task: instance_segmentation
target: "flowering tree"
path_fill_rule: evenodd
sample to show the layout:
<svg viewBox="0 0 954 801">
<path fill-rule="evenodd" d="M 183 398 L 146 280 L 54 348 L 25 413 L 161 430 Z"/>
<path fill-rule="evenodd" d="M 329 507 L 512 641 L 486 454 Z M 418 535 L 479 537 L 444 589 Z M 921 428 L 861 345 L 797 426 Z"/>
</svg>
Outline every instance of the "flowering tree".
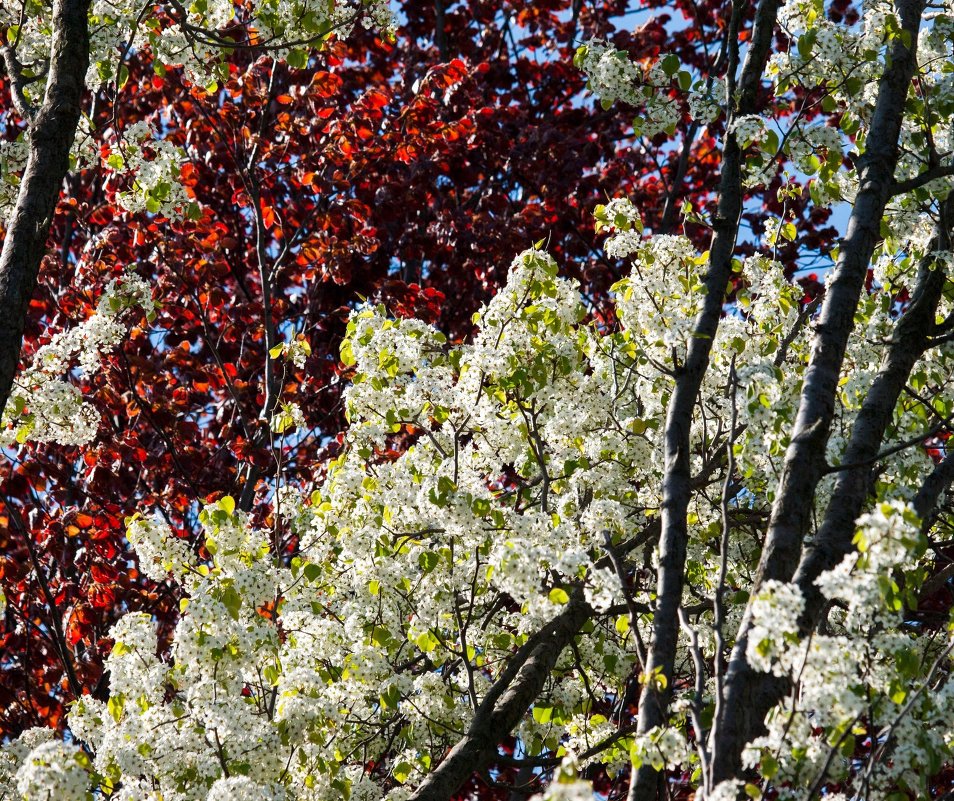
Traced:
<svg viewBox="0 0 954 801">
<path fill-rule="evenodd" d="M 112 646 L 108 630 L 127 610 L 145 610 L 156 617 L 163 641 L 177 621 L 179 590 L 140 573 L 124 534 L 124 516 L 162 514 L 179 537 L 201 542 L 200 504 L 231 494 L 258 525 L 272 512 L 273 476 L 279 464 L 284 481 L 310 493 L 316 467 L 340 450 L 342 369 L 336 358 L 350 308 L 364 295 L 398 313 L 435 321 L 454 339 L 471 332 L 471 315 L 505 277 L 511 255 L 542 236 L 569 276 L 576 276 L 594 314 L 611 314 L 605 292 L 626 267 L 600 250 L 590 211 L 611 192 L 658 211 L 646 223 L 666 228 L 683 198 L 702 206 L 716 166 L 714 140 L 688 117 L 678 124 L 679 149 L 666 156 L 633 145 L 630 110 L 579 101 L 586 77 L 571 64 L 574 37 L 606 32 L 623 4 L 573 9 L 447 4 L 444 64 L 433 39 L 436 22 L 430 2 L 404 4 L 394 42 L 360 26 L 295 67 L 266 49 L 213 50 L 225 62 L 203 87 L 144 47 L 125 54 L 122 91 L 94 76 L 84 97 L 83 148 L 91 157 L 73 163 L 58 204 L 27 317 L 19 411 L 6 436 L 28 439 L 4 465 L 2 492 L 10 525 L 0 529 L 0 585 L 9 603 L 0 639 L 0 737 L 37 725 L 63 726 L 66 704 L 82 694 L 105 695 L 104 659 Z M 38 352 L 60 331 L 86 330 L 89 317 L 131 270 L 153 288 L 154 307 L 123 303 L 123 335 L 112 338 L 100 370 L 72 370 L 50 363 L 48 387 L 86 416 L 85 445 L 52 441 L 28 405 Z M 664 14 L 642 24 L 640 36 L 616 35 L 640 58 L 655 59 L 664 45 L 696 64 L 722 35 L 714 15 L 670 36 Z M 281 402 L 298 404 L 297 425 L 277 434 L 262 411 L 268 362 L 282 382 Z M 7 110 L 7 196 L 16 192 L 25 124 L 11 105 Z M 294 343 L 300 334 L 309 345 L 293 362 L 271 355 L 265 339 Z M 820 213 L 797 206 L 801 243 L 818 236 Z M 176 195 L 160 210 L 131 181 Z M 280 522 L 281 551 L 294 549 L 293 534 Z M 568 166 L 555 175 L 548 168 L 554 161 Z"/>
<path fill-rule="evenodd" d="M 646 213 L 622 196 L 592 209 L 608 255 L 630 265 L 606 305 L 594 308 L 540 242 L 514 259 L 503 287 L 475 314 L 470 336 L 450 339 L 435 326 L 371 303 L 352 310 L 339 354 L 349 380 L 343 445 L 306 491 L 273 464 L 260 468 L 270 513 L 254 515 L 241 493 L 212 499 L 198 513 L 202 546 L 178 535 L 163 516 L 129 515 L 125 532 L 147 577 L 182 591 L 179 619 L 170 633 L 146 613 L 131 612 L 112 629 L 107 698 L 83 694 L 68 712 L 68 738 L 35 728 L 4 748 L 0 784 L 11 797 L 81 799 L 100 793 L 123 799 L 326 798 L 451 799 L 477 775 L 486 787 L 532 788 L 552 774 L 551 798 L 588 798 L 596 790 L 642 800 L 695 792 L 699 798 L 911 798 L 947 789 L 954 742 L 947 593 L 951 422 L 954 312 L 950 265 L 954 16 L 919 0 L 868 6 L 860 17 L 805 0 L 762 0 L 749 20 L 741 3 L 730 7 L 715 58 L 690 64 L 668 55 L 641 61 L 599 39 L 588 40 L 574 59 L 603 103 L 637 107 L 636 141 L 661 150 L 680 124 L 718 140 L 719 185 L 712 196 Z M 112 283 L 94 317 L 37 352 L 24 395 L 13 394 L 7 412 L 11 437 L 81 442 L 92 436 L 87 406 L 60 375 L 72 357 L 91 371 L 134 307 L 155 314 L 147 288 L 133 278 Z M 838 203 L 849 211 L 822 285 L 794 282 L 784 254 L 825 245 L 798 231 L 803 217 Z M 261 407 L 268 432 L 282 438 L 301 425 L 303 411 L 265 376 Z M 306 369 L 311 349 L 304 339 L 268 339 L 269 371 Z M 767 184 L 774 190 L 756 243 L 739 228 Z M 132 182 L 128 204 L 140 188 L 166 186 L 142 202 L 175 203 L 163 179 Z"/>
</svg>

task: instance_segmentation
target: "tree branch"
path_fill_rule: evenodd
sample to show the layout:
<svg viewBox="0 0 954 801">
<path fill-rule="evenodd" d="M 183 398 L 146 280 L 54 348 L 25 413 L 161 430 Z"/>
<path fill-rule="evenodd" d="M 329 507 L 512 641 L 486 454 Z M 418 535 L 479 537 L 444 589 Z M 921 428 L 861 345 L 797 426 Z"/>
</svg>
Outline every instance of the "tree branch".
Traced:
<svg viewBox="0 0 954 801">
<path fill-rule="evenodd" d="M 798 410 L 779 483 L 752 597 L 767 579 L 790 581 L 798 565 L 803 538 L 811 519 L 815 489 L 824 472 L 826 446 L 834 417 L 836 392 L 856 310 L 875 246 L 880 237 L 880 224 L 893 187 L 904 104 L 916 66 L 916 52 L 897 41 L 881 79 L 865 152 L 858 164 L 859 189 L 816 328 L 811 357 L 804 378 Z M 741 623 L 728 670 L 725 714 L 714 730 L 714 783 L 739 775 L 742 748 L 763 726 L 765 712 L 775 703 L 786 685 L 773 676 L 753 673 L 745 658 L 751 617 L 748 610 Z M 882 367 L 880 390 L 866 400 L 867 410 L 859 414 L 845 462 L 861 462 L 876 454 L 895 404 L 890 399 L 900 376 L 899 394 L 909 371 L 902 346 L 892 346 L 888 363 Z M 812 572 L 843 552 L 842 540 L 848 516 L 853 529 L 855 498 L 867 497 L 866 471 L 860 469 L 839 473 L 840 489 L 836 489 L 812 559 Z M 917 42 L 925 0 L 902 0 L 896 5 L 909 42 Z M 800 577 L 806 580 L 809 573 L 800 569 Z"/>
<path fill-rule="evenodd" d="M 890 194 L 893 196 L 910 192 L 940 178 L 954 176 L 954 164 L 939 165 L 922 172 L 913 178 L 893 183 Z"/>
<path fill-rule="evenodd" d="M 89 57 L 88 0 L 54 0 L 52 8 L 52 35 L 49 71 L 44 99 L 31 121 L 29 154 L 13 212 L 7 222 L 7 231 L 0 254 L 0 336 L 0 410 L 6 405 L 17 369 L 27 309 L 34 289 L 48 234 L 63 181 L 69 169 L 69 155 L 79 121 Z"/>
<path fill-rule="evenodd" d="M 2 55 L 4 67 L 10 82 L 11 99 L 18 114 L 29 123 L 32 123 L 36 112 L 27 99 L 24 93 L 25 82 L 22 71 L 23 66 L 17 57 L 15 49 L 10 44 L 4 44 L 0 49 Z"/>
<path fill-rule="evenodd" d="M 922 521 L 928 521 L 934 513 L 941 495 L 954 483 L 954 452 L 948 452 L 944 459 L 936 465 L 933 471 L 926 477 L 912 502 L 912 506 Z"/>
<path fill-rule="evenodd" d="M 563 611 L 529 639 L 514 655 L 503 672 L 481 702 L 467 732 L 411 796 L 409 801 L 448 801 L 474 772 L 482 769 L 496 757 L 498 744 L 519 722 L 542 690 L 561 653 L 594 611 L 576 592 Z"/>
</svg>

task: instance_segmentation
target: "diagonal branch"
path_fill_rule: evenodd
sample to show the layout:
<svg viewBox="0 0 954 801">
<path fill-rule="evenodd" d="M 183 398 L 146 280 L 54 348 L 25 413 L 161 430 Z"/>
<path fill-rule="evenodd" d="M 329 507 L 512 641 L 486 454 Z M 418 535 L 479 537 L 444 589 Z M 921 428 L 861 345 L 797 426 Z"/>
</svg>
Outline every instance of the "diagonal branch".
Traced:
<svg viewBox="0 0 954 801">
<path fill-rule="evenodd" d="M 809 529 L 816 486 L 825 472 L 825 451 L 835 410 L 837 387 L 857 307 L 874 249 L 880 237 L 880 224 L 893 187 L 904 104 L 917 64 L 914 50 L 897 41 L 881 79 L 865 152 L 858 165 L 859 189 L 816 328 L 811 357 L 804 377 L 798 410 L 779 483 L 752 597 L 766 579 L 790 580 L 798 567 L 804 534 Z M 784 687 L 775 677 L 754 673 L 745 658 L 751 621 L 748 610 L 740 627 L 728 670 L 726 713 L 713 734 L 715 783 L 739 775 L 742 747 L 762 728 L 765 713 L 778 698 Z M 904 347 L 892 344 L 891 355 L 897 364 L 879 376 L 883 383 L 876 400 L 869 395 L 868 410 L 859 415 L 845 462 L 862 462 L 876 454 L 895 404 L 889 401 L 901 374 L 899 393 L 906 380 Z M 841 489 L 836 491 L 828 512 L 833 516 L 812 564 L 824 564 L 840 550 L 844 525 L 841 515 L 850 515 L 853 528 L 853 499 L 867 497 L 866 472 L 861 468 L 839 474 Z M 925 0 L 901 0 L 897 7 L 908 42 L 917 42 Z"/>
<path fill-rule="evenodd" d="M 937 464 L 932 472 L 926 477 L 912 502 L 913 508 L 922 521 L 929 521 L 935 512 L 941 495 L 948 490 L 954 481 L 954 451 L 949 451 L 945 457 Z"/>
<path fill-rule="evenodd" d="M 498 745 L 519 722 L 542 690 L 561 653 L 593 613 L 592 608 L 576 594 L 561 612 L 528 640 L 517 652 L 481 702 L 467 732 L 411 796 L 409 801 L 448 801 L 474 772 L 480 770 L 496 757 Z"/>
<path fill-rule="evenodd" d="M 23 66 L 20 62 L 13 46 L 9 44 L 5 44 L 0 47 L 0 55 L 2 55 L 4 67 L 10 82 L 11 98 L 15 109 L 22 118 L 29 123 L 33 121 L 36 111 L 25 96 L 24 89 L 26 82 L 23 75 Z"/>
<path fill-rule="evenodd" d="M 922 172 L 910 179 L 894 183 L 891 190 L 891 195 L 894 196 L 910 192 L 940 178 L 954 176 L 954 164 L 949 164 L 945 165 L 938 165 Z"/>
</svg>

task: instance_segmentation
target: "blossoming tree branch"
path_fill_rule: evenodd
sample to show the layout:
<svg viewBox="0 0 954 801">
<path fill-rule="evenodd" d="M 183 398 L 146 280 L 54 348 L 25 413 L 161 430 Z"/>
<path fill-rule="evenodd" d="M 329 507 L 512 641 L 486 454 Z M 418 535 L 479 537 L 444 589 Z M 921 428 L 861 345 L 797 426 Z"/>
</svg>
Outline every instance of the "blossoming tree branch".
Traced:
<svg viewBox="0 0 954 801">
<path fill-rule="evenodd" d="M 908 799 L 950 796 L 954 771 L 954 625 L 951 618 L 954 361 L 953 200 L 954 6 L 921 0 L 826 6 L 814 0 L 725 4 L 702 59 L 659 50 L 649 57 L 588 34 L 572 60 L 605 112 L 635 116 L 627 142 L 660 165 L 655 209 L 619 192 L 591 209 L 606 258 L 625 267 L 599 303 L 546 248 L 546 234 L 512 259 L 504 281 L 462 330 L 452 333 L 381 303 L 352 298 L 339 358 L 346 420 L 339 448 L 302 466 L 295 461 L 308 413 L 294 393 L 315 361 L 308 335 L 274 322 L 276 255 L 294 232 L 266 241 L 275 211 L 246 183 L 263 315 L 257 418 L 241 417 L 240 387 L 228 384 L 236 427 L 275 458 L 245 463 L 232 493 L 194 502 L 198 536 L 184 536 L 170 507 L 129 513 L 124 532 L 142 574 L 180 602 L 173 622 L 132 606 L 111 629 L 101 685 L 85 689 L 76 674 L 78 651 L 54 616 L 33 625 L 50 633 L 72 694 L 64 722 L 27 729 L 0 750 L 0 798 L 153 801 L 524 798 L 541 789 L 550 799 Z M 79 110 L 86 80 L 125 84 L 125 62 L 148 50 L 213 94 L 236 50 L 258 48 L 295 70 L 324 57 L 312 47 L 348 36 L 361 23 L 385 35 L 393 21 L 383 5 L 274 2 L 121 5 L 56 2 L 5 9 L 4 61 L 11 102 L 27 127 L 2 167 L 13 179 L 0 270 L 5 309 L 0 348 L 5 455 L 27 462 L 39 445 L 87 446 L 106 424 L 77 377 L 97 373 L 133 327 L 145 331 L 174 303 L 133 268 L 111 278 L 85 319 L 51 333 L 15 376 L 28 305 L 64 176 L 85 158 L 104 161 L 115 203 L 161 230 L 205 213 L 166 124 L 117 126 L 94 153 Z M 24 538 L 49 610 L 57 609 L 28 520 L 7 500 L 7 523 Z M 681 185 L 702 151 L 716 163 L 717 182 L 692 192 Z M 804 227 L 832 209 L 843 230 L 827 239 Z M 798 277 L 803 259 L 828 259 L 812 282 Z"/>
</svg>

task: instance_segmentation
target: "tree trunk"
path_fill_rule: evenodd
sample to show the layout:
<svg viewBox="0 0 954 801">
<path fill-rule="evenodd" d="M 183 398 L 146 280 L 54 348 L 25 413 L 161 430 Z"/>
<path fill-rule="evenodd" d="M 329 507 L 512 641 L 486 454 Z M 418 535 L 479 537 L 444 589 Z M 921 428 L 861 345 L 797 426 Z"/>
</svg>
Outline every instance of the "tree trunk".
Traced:
<svg viewBox="0 0 954 801">
<path fill-rule="evenodd" d="M 825 452 L 834 413 L 837 388 L 848 340 L 854 325 L 854 316 L 873 252 L 880 235 L 880 223 L 893 187 L 904 104 L 916 66 L 916 52 L 898 40 L 881 80 L 866 150 L 859 164 L 859 189 L 818 321 L 810 361 L 804 378 L 798 410 L 766 536 L 753 596 L 766 580 L 790 581 L 798 565 L 803 539 L 811 519 L 815 489 L 826 469 Z M 746 662 L 747 638 L 751 623 L 748 611 L 740 627 L 727 672 L 725 714 L 714 729 L 711 740 L 714 783 L 739 775 L 742 748 L 763 728 L 765 713 L 780 697 L 786 683 L 771 675 L 754 673 Z M 916 44 L 925 0 L 906 0 L 897 5 L 902 27 Z M 882 431 L 873 444 L 866 442 L 866 453 L 880 446 Z M 830 503 L 836 514 L 839 501 L 837 496 Z M 854 477 L 843 488 L 854 487 Z"/>
<path fill-rule="evenodd" d="M 638 734 L 644 734 L 665 723 L 672 684 L 674 663 L 679 632 L 678 609 L 682 601 L 688 533 L 687 513 L 692 491 L 690 448 L 691 429 L 696 400 L 709 364 L 709 357 L 723 311 L 726 289 L 730 278 L 743 202 L 741 149 L 731 133 L 725 139 L 719 200 L 710 252 L 710 266 L 705 279 L 706 295 L 703 307 L 695 322 L 685 362 L 677 374 L 674 390 L 668 406 L 664 435 L 664 473 L 656 605 L 654 610 L 652 642 L 645 667 L 645 675 L 651 677 L 657 672 L 666 678 L 666 688 L 659 687 L 654 679 L 648 680 L 641 694 L 638 717 Z M 756 109 L 761 76 L 772 44 L 779 0 L 762 0 L 757 10 L 751 45 L 746 56 L 738 86 L 739 102 L 734 116 L 750 114 Z M 658 796 L 658 775 L 651 765 L 646 764 L 636 770 L 629 787 L 628 801 L 651 801 Z"/>
<path fill-rule="evenodd" d="M 89 58 L 88 0 L 54 0 L 52 15 L 53 34 L 46 90 L 42 105 L 34 113 L 28 129 L 29 151 L 15 206 L 7 222 L 6 234 L 0 256 L 0 408 L 5 407 L 16 373 L 28 306 L 34 290 L 50 227 L 63 182 L 69 170 L 69 156 L 81 114 L 81 104 Z M 9 76 L 12 83 L 17 76 Z"/>
</svg>

